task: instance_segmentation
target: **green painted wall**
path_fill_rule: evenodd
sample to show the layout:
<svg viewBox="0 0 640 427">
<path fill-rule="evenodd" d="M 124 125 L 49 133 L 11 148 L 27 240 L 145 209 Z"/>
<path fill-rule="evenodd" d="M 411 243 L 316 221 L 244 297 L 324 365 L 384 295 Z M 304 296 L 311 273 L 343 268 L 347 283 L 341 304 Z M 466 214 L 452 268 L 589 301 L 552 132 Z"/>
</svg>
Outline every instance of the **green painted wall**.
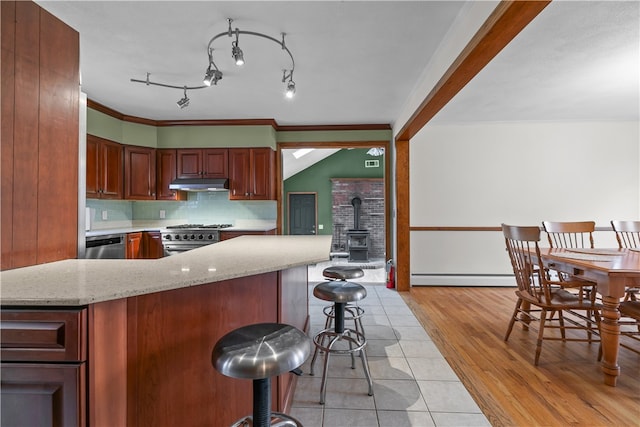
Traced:
<svg viewBox="0 0 640 427">
<path fill-rule="evenodd" d="M 101 112 L 100 112 L 87 107 L 87 133 L 100 137 L 121 143 L 123 143 L 123 136 L 122 121 Z"/>
<path fill-rule="evenodd" d="M 87 133 L 124 144 L 136 145 L 157 148 L 179 148 L 183 147 L 194 148 L 219 147 L 270 147 L 276 150 L 276 133 L 272 126 L 267 125 L 255 126 L 177 126 L 159 127 L 123 121 L 117 119 L 88 107 L 87 112 Z"/>
<path fill-rule="evenodd" d="M 392 130 L 357 130 L 355 131 L 280 131 L 276 133 L 277 142 L 318 142 L 341 141 L 388 141 L 392 140 Z"/>
<path fill-rule="evenodd" d="M 263 147 L 267 146 L 276 149 L 276 141 L 275 132 L 272 126 L 264 125 L 259 126 L 180 126 L 158 127 L 158 133 L 157 148 L 205 147 Z"/>
<path fill-rule="evenodd" d="M 318 234 L 333 235 L 332 213 L 331 178 L 384 178 L 384 156 L 378 157 L 373 157 L 366 154 L 369 149 L 343 149 L 284 181 L 283 204 L 284 227 L 282 233 L 287 233 L 288 227 L 287 219 L 288 205 L 288 192 L 317 192 Z M 364 160 L 380 159 L 378 168 L 364 168 Z M 319 229 L 322 224 L 324 229 Z"/>
</svg>

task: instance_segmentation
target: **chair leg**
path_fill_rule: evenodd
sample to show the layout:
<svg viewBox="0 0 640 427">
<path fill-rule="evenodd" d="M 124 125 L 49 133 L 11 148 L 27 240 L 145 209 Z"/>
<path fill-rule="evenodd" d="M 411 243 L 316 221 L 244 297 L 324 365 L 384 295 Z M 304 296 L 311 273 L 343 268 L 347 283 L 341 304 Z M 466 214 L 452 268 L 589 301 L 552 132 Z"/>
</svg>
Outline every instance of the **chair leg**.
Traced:
<svg viewBox="0 0 640 427">
<path fill-rule="evenodd" d="M 542 309 L 540 317 L 540 321 L 538 337 L 536 347 L 535 359 L 534 363 L 537 367 L 542 347 L 542 343 L 544 334 L 544 330 L 547 314 L 546 310 Z M 562 316 L 560 311 L 558 315 Z"/>
<path fill-rule="evenodd" d="M 506 334 L 504 338 L 505 343 L 508 339 L 512 330 L 520 309 L 522 303 L 522 299 L 518 298 L 516 305 L 516 306 L 510 320 Z"/>
</svg>

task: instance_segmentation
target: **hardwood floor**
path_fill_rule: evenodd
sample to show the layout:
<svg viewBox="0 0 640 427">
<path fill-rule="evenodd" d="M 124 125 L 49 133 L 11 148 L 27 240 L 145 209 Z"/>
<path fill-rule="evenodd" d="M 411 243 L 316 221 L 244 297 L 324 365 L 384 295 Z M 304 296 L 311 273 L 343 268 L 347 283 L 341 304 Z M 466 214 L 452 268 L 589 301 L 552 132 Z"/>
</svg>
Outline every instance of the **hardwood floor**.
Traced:
<svg viewBox="0 0 640 427">
<path fill-rule="evenodd" d="M 589 426 L 640 426 L 640 355 L 621 348 L 619 359 L 621 372 L 616 388 L 604 385 L 600 365 L 597 361 L 598 345 L 578 342 L 547 341 L 543 343 L 539 366 L 533 365 L 536 335 L 532 330 L 526 331 L 517 323 L 507 343 L 503 341 L 509 319 L 515 305 L 516 299 L 513 288 L 412 287 L 409 293 L 400 293 L 455 371 L 493 426 L 531 426 L 535 425 L 556 426 L 572 425 Z"/>
</svg>

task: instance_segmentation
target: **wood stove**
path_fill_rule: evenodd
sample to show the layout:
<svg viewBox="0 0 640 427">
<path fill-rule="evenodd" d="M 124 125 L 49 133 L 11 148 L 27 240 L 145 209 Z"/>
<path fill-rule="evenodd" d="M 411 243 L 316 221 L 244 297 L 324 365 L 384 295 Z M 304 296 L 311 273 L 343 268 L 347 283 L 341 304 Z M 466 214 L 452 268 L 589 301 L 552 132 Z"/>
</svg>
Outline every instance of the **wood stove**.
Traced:
<svg viewBox="0 0 640 427">
<path fill-rule="evenodd" d="M 360 229 L 360 207 L 362 202 L 359 197 L 354 197 L 351 202 L 351 203 L 354 208 L 354 228 L 348 230 L 346 234 L 347 238 L 347 247 L 349 255 L 349 262 L 362 261 L 368 261 L 369 257 L 368 253 L 370 245 L 370 231 L 365 229 Z"/>
</svg>

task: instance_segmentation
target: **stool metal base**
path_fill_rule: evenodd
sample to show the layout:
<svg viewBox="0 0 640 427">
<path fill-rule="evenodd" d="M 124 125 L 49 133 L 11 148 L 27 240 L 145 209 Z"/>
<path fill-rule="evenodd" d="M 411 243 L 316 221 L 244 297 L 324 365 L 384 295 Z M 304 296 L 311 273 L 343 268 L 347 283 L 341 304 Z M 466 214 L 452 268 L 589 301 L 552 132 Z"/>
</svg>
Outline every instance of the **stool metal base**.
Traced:
<svg viewBox="0 0 640 427">
<path fill-rule="evenodd" d="M 272 427 L 304 427 L 297 419 L 282 413 L 276 412 L 272 412 L 272 421 L 276 422 L 269 425 Z M 254 427 L 253 417 L 249 416 L 241 419 L 235 422 L 231 427 Z"/>
<path fill-rule="evenodd" d="M 364 334 L 353 329 L 345 329 L 341 332 L 337 332 L 330 328 L 321 331 L 315 335 L 313 340 L 316 347 L 310 366 L 310 375 L 314 376 L 314 367 L 319 351 L 325 352 L 321 385 L 320 405 L 325 403 L 326 389 L 326 384 L 330 354 L 350 354 L 352 357 L 352 369 L 355 369 L 355 364 L 354 355 L 358 352 L 361 359 L 364 371 L 368 384 L 368 395 L 373 397 L 373 388 L 366 356 L 365 348 L 367 343 Z M 347 341 L 349 345 L 349 349 L 333 348 L 337 343 L 343 340 Z M 326 340 L 329 340 L 328 345 L 324 345 Z"/>
</svg>

